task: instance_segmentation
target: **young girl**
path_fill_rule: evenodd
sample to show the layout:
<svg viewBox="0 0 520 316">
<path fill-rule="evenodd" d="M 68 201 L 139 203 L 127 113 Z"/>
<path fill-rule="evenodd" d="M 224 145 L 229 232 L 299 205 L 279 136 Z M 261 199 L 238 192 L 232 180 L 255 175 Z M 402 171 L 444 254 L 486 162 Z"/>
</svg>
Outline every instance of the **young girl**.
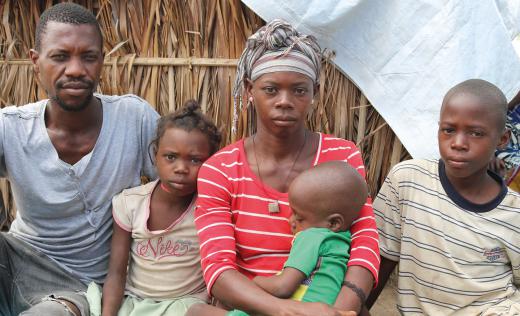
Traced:
<svg viewBox="0 0 520 316">
<path fill-rule="evenodd" d="M 152 144 L 159 179 L 141 186 L 125 190 L 113 198 L 113 208 L 114 228 L 108 274 L 103 289 L 102 315 L 183 315 L 193 303 L 207 302 L 207 295 L 200 265 L 199 246 L 194 220 L 194 211 L 197 174 L 202 163 L 219 148 L 221 137 L 215 125 L 201 113 L 200 108 L 195 101 L 189 101 L 184 107 L 159 119 L 157 130 L 157 134 Z M 99 298 L 97 307 L 91 305 L 91 315 L 99 315 Z M 89 297 L 95 296 L 92 285 L 89 289 Z"/>
</svg>

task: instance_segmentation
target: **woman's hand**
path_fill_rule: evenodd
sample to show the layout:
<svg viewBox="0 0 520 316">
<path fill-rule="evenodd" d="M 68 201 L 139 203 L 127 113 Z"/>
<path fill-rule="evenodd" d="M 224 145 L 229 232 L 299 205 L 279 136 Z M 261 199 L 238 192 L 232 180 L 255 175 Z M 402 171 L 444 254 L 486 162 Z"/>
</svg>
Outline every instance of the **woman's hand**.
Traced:
<svg viewBox="0 0 520 316">
<path fill-rule="evenodd" d="M 323 316 L 357 316 L 356 312 L 350 311 L 343 311 L 335 308 L 323 303 L 318 303 L 314 302 L 310 303 L 306 302 L 300 302 L 289 300 L 287 302 L 282 309 L 277 315 L 284 316 L 314 316 L 318 315 Z"/>
<path fill-rule="evenodd" d="M 227 270 L 222 273 L 216 281 L 212 289 L 212 295 L 225 305 L 237 309 L 242 310 L 252 315 L 285 316 L 355 316 L 356 312 L 349 312 L 341 310 L 323 303 L 311 303 L 294 301 L 290 299 L 280 299 L 271 295 L 259 287 L 253 282 L 246 277 L 235 270 Z"/>
</svg>

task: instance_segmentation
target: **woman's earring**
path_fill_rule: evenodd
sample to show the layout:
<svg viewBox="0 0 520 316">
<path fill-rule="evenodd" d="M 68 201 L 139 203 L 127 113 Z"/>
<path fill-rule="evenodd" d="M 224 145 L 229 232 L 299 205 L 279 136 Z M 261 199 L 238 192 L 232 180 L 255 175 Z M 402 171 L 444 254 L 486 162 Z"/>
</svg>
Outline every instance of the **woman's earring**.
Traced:
<svg viewBox="0 0 520 316">
<path fill-rule="evenodd" d="M 248 99 L 247 107 L 248 107 L 252 106 L 253 102 L 253 98 L 251 95 Z"/>
</svg>

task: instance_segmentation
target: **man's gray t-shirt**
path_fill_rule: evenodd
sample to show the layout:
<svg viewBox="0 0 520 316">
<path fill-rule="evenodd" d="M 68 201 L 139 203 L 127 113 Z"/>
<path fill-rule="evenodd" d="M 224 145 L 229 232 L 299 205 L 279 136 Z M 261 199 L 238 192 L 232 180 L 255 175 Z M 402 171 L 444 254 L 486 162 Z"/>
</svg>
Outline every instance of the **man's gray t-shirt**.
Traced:
<svg viewBox="0 0 520 316">
<path fill-rule="evenodd" d="M 101 130 L 93 150 L 75 165 L 71 165 L 61 160 L 47 133 L 44 116 L 48 99 L 19 107 L 8 107 L 0 110 L 0 177 L 7 177 L 10 181 L 17 209 L 17 215 L 11 226 L 10 233 L 47 255 L 65 269 L 87 283 L 91 281 L 102 282 L 107 272 L 112 230 L 111 203 L 112 197 L 124 189 L 140 185 L 142 175 L 152 178 L 156 177 L 148 149 L 156 129 L 158 114 L 143 100 L 134 95 L 116 96 L 96 95 L 102 101 L 103 121 Z"/>
</svg>

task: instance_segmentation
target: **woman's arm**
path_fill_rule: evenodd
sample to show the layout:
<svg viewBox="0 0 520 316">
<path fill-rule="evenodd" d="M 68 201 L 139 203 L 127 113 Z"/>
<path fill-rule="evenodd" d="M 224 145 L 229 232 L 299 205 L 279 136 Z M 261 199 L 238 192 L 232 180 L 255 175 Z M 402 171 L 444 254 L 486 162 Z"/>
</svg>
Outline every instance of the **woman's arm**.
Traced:
<svg viewBox="0 0 520 316">
<path fill-rule="evenodd" d="M 367 297 L 373 287 L 374 281 L 372 273 L 362 266 L 352 266 L 347 269 L 345 277 L 345 281 L 338 296 L 334 307 L 344 310 L 351 310 L 360 313 Z"/>
<path fill-rule="evenodd" d="M 304 303 L 295 301 L 288 299 L 279 299 L 267 293 L 246 277 L 235 270 L 227 270 L 221 274 L 213 286 L 212 294 L 224 303 L 224 304 L 233 308 L 242 310 L 252 314 L 259 313 L 263 315 L 290 316 L 333 316 L 352 315 L 352 313 L 340 311 L 329 306 L 323 303 Z"/>
<path fill-rule="evenodd" d="M 347 310 L 360 311 L 365 302 L 364 301 L 369 294 L 371 290 L 377 282 L 376 278 L 379 270 L 379 257 L 378 236 L 372 208 L 370 202 L 369 198 L 359 215 L 351 227 L 352 240 L 351 249 L 351 256 L 349 260 L 344 284 L 336 301 L 335 307 Z"/>
<path fill-rule="evenodd" d="M 243 310 L 247 312 L 260 312 L 267 315 L 276 315 L 276 314 L 280 308 L 280 300 L 277 299 L 263 290 L 249 279 L 236 270 L 227 270 L 221 274 L 213 286 L 212 290 L 212 294 L 224 304 L 233 308 Z"/>
<path fill-rule="evenodd" d="M 360 311 L 365 302 L 361 300 L 367 297 L 371 290 L 377 282 L 380 262 L 379 247 L 379 238 L 377 228 L 373 211 L 371 198 L 368 197 L 357 218 L 353 223 L 350 228 L 352 240 L 347 272 L 345 278 L 345 283 L 336 302 L 335 306 L 347 310 Z M 361 155 L 356 147 L 352 143 L 350 152 L 347 152 L 347 162 L 353 167 L 365 178 L 365 170 Z"/>
<path fill-rule="evenodd" d="M 113 228 L 113 234 L 111 244 L 111 250 L 108 274 L 103 288 L 102 305 L 102 315 L 105 316 L 117 315 L 119 309 L 123 299 L 126 280 L 128 261 L 131 242 L 131 233 L 124 230 L 114 221 Z"/>
<path fill-rule="evenodd" d="M 236 244 L 234 234 L 234 226 L 232 222 L 232 215 L 231 208 L 233 188 L 228 179 L 230 176 L 220 169 L 221 163 L 215 155 L 203 164 L 199 171 L 197 183 L 198 197 L 195 212 L 195 224 L 199 239 L 200 246 L 201 264 L 208 291 L 211 294 L 213 285 L 220 275 L 227 270 L 236 270 Z"/>
</svg>

